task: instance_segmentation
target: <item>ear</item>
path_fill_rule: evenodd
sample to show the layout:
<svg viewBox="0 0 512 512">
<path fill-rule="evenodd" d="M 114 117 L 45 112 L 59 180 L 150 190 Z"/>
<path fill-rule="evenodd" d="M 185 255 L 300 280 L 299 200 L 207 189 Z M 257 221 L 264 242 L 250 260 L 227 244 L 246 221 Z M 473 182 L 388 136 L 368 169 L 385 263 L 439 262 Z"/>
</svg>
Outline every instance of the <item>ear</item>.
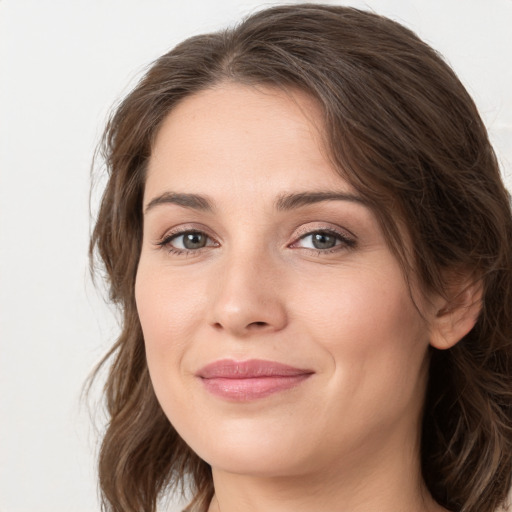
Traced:
<svg viewBox="0 0 512 512">
<path fill-rule="evenodd" d="M 451 278 L 447 287 L 447 293 L 442 297 L 438 297 L 435 304 L 434 318 L 430 330 L 430 344 L 436 348 L 442 350 L 451 348 L 470 332 L 476 323 L 482 307 L 483 284 L 481 279 L 477 279 L 474 275 L 463 277 L 459 274 L 457 279 Z"/>
</svg>

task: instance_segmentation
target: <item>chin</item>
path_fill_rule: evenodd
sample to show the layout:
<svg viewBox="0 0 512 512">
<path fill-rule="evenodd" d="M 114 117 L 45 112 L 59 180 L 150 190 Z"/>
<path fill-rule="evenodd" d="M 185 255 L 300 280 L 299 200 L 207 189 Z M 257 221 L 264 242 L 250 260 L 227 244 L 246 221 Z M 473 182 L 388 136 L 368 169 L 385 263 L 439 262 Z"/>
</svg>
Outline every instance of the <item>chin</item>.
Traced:
<svg viewBox="0 0 512 512">
<path fill-rule="evenodd" d="M 288 436 L 289 430 L 277 425 L 256 425 L 250 420 L 239 420 L 228 425 L 224 424 L 217 427 L 210 425 L 206 432 L 193 432 L 186 430 L 188 434 L 184 439 L 194 452 L 214 468 L 231 473 L 259 476 L 276 477 L 296 474 L 304 470 L 308 460 L 307 447 L 298 441 L 296 435 Z M 318 446 L 310 451 L 318 458 Z"/>
</svg>

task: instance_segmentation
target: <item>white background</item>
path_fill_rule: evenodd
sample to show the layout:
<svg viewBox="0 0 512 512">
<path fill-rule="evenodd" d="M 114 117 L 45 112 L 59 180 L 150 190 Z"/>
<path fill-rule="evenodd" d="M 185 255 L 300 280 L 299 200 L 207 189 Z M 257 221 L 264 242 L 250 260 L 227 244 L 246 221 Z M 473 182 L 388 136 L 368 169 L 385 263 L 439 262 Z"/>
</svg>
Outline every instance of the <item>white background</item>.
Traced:
<svg viewBox="0 0 512 512">
<path fill-rule="evenodd" d="M 88 277 L 87 247 L 90 227 L 89 207 L 90 163 L 109 108 L 133 85 L 148 63 L 189 35 L 218 29 L 271 2 L 220 0 L 0 0 L 0 512 L 82 512 L 99 510 L 94 469 L 97 438 L 87 409 L 80 401 L 81 388 L 92 367 L 116 336 L 115 320 Z M 328 2 L 369 8 L 405 23 L 444 54 L 475 98 L 486 121 L 510 186 L 512 173 L 512 0 L 369 0 L 365 2 Z"/>
</svg>

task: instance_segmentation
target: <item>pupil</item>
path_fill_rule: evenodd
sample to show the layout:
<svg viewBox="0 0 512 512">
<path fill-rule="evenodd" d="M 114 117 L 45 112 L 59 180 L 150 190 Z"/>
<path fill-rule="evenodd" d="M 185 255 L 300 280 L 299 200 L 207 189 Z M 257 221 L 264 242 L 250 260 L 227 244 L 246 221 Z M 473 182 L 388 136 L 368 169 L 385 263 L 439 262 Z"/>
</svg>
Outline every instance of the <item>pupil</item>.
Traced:
<svg viewBox="0 0 512 512">
<path fill-rule="evenodd" d="M 313 237 L 313 246 L 317 249 L 328 249 L 333 248 L 336 244 L 336 238 L 333 236 L 326 233 L 316 233 Z"/>
<path fill-rule="evenodd" d="M 185 249 L 196 249 L 204 247 L 206 244 L 206 237 L 201 233 L 189 233 L 184 235 L 183 242 Z"/>
</svg>

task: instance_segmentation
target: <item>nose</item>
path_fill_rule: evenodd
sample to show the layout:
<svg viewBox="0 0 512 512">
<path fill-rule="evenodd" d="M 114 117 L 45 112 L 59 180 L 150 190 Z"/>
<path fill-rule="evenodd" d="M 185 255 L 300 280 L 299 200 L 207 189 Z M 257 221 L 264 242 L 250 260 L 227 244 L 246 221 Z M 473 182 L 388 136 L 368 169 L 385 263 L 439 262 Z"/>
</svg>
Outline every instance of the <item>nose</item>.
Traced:
<svg viewBox="0 0 512 512">
<path fill-rule="evenodd" d="M 211 303 L 210 318 L 210 324 L 217 330 L 222 330 L 236 337 L 246 337 L 259 333 L 270 333 L 282 330 L 288 322 L 281 277 L 282 273 L 270 255 L 265 254 L 262 250 L 254 253 L 248 252 L 237 255 L 233 254 L 222 263 L 222 267 L 215 278 L 210 296 Z"/>
</svg>

